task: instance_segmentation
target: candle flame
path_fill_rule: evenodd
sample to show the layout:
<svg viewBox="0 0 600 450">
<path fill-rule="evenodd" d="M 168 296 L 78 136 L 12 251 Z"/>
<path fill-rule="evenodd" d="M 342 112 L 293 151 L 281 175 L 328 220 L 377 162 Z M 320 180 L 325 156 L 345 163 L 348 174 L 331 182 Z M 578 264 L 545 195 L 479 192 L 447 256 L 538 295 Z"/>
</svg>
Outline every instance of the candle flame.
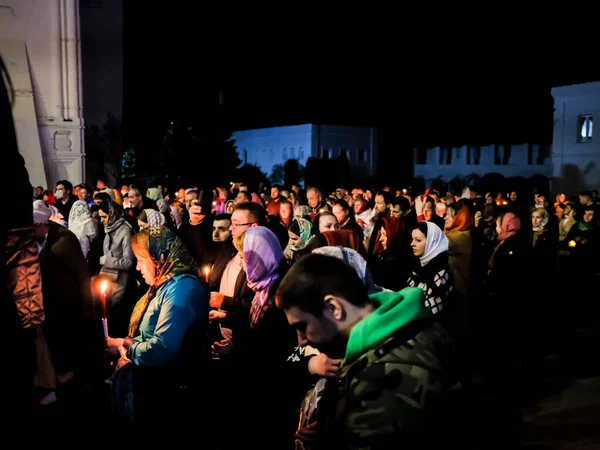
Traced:
<svg viewBox="0 0 600 450">
<path fill-rule="evenodd" d="M 568 243 L 569 248 L 570 247 L 575 247 L 576 245 L 576 241 L 572 240 Z"/>
<path fill-rule="evenodd" d="M 205 274 L 208 274 L 209 270 L 209 269 L 207 266 L 204 270 Z"/>
<path fill-rule="evenodd" d="M 107 285 L 108 284 L 107 280 L 104 280 L 101 284 L 101 293 L 104 294 L 106 293 Z"/>
</svg>

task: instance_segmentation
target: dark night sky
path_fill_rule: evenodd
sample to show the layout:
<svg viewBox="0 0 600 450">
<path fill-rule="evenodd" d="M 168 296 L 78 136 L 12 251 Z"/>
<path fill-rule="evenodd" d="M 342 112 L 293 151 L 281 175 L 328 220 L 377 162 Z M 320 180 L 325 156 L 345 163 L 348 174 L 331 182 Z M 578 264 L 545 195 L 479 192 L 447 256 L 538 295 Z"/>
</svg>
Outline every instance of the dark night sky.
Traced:
<svg viewBox="0 0 600 450">
<path fill-rule="evenodd" d="M 520 43 L 495 53 L 489 49 L 486 65 L 480 60 L 478 51 L 462 51 L 459 58 L 455 47 L 438 43 L 436 47 L 414 40 L 402 47 L 380 47 L 363 43 L 361 48 L 351 46 L 342 53 L 340 44 L 306 42 L 303 50 L 290 50 L 273 38 L 268 45 L 243 47 L 245 36 L 229 36 L 230 30 L 226 21 L 217 21 L 222 27 L 209 26 L 213 18 L 183 9 L 133 7 L 136 2 L 127 2 L 125 12 L 125 120 L 129 122 L 130 130 L 146 130 L 149 142 L 165 127 L 169 120 L 176 117 L 193 121 L 207 114 L 214 116 L 217 90 L 226 93 L 227 122 L 235 129 L 313 122 L 320 123 L 378 126 L 382 134 L 381 150 L 390 157 L 399 150 L 417 146 L 536 142 L 549 144 L 551 136 L 553 102 L 550 93 L 551 86 L 600 80 L 600 73 L 592 72 L 584 65 L 567 65 L 540 45 L 533 50 Z M 555 70 L 564 67 L 575 67 L 564 75 L 556 75 Z M 227 40 L 234 41 L 226 52 L 222 45 Z"/>
</svg>

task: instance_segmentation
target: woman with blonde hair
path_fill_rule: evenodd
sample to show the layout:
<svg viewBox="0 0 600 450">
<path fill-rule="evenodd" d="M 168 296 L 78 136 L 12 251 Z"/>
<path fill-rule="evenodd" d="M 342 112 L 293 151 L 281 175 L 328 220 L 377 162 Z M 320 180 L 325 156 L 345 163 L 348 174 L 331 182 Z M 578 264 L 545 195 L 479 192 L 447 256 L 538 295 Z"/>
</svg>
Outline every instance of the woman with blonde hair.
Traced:
<svg viewBox="0 0 600 450">
<path fill-rule="evenodd" d="M 197 348 L 185 353 L 188 337 L 198 324 L 202 325 L 208 316 L 209 302 L 209 291 L 198 278 L 195 262 L 182 242 L 174 233 L 164 226 L 153 226 L 139 232 L 132 237 L 131 244 L 137 260 L 137 268 L 150 288 L 136 304 L 130 319 L 128 333 L 125 338 L 106 338 L 106 344 L 109 355 L 119 357 L 113 377 L 113 394 L 116 410 L 131 428 L 133 438 L 139 438 L 148 431 L 147 427 L 156 417 L 156 412 L 161 410 L 161 421 L 177 416 L 177 395 L 186 374 L 181 372 L 183 355 L 195 353 L 202 357 L 201 349 Z"/>
</svg>

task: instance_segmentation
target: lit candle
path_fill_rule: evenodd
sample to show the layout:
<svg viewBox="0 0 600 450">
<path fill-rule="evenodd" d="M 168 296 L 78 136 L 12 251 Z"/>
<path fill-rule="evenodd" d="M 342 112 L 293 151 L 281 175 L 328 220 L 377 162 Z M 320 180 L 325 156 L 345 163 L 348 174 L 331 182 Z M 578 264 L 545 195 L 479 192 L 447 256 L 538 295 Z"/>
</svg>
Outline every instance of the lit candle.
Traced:
<svg viewBox="0 0 600 450">
<path fill-rule="evenodd" d="M 403 189 L 402 191 L 405 196 L 407 193 L 407 189 Z"/>
<path fill-rule="evenodd" d="M 570 242 L 569 240 L 568 246 L 570 247 L 574 247 L 576 246 L 576 242 L 575 240 L 571 240 Z"/>
<path fill-rule="evenodd" d="M 210 269 L 208 266 L 204 268 L 205 280 L 208 284 L 209 279 L 209 275 Z"/>
<path fill-rule="evenodd" d="M 105 280 L 101 283 L 101 297 L 103 312 L 102 322 L 104 334 L 105 338 L 109 337 L 108 332 L 106 306 L 106 291 L 108 283 L 108 282 L 109 281 Z"/>
</svg>

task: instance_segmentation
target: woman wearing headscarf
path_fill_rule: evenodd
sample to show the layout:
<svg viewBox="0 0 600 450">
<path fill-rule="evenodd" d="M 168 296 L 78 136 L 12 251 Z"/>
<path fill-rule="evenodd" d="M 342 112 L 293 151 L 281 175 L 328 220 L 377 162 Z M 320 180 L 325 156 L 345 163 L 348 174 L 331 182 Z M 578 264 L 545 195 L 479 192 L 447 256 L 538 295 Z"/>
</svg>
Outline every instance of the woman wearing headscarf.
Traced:
<svg viewBox="0 0 600 450">
<path fill-rule="evenodd" d="M 448 252 L 449 260 L 449 265 L 453 278 L 455 289 L 453 300 L 449 313 L 453 331 L 463 338 L 466 334 L 469 315 L 470 289 L 470 271 L 472 250 L 473 246 L 471 232 L 474 225 L 474 218 L 470 208 L 462 201 L 448 205 L 445 220 L 445 227 L 444 232 L 448 239 L 449 248 Z"/>
<path fill-rule="evenodd" d="M 73 205 L 70 211 L 68 221 L 68 229 L 75 234 L 79 241 L 83 255 L 87 259 L 91 247 L 93 242 L 99 235 L 98 225 L 91 215 L 90 209 L 86 202 L 82 200 L 78 200 Z"/>
<path fill-rule="evenodd" d="M 529 273 L 536 286 L 537 296 L 530 299 L 530 304 L 536 311 L 536 321 L 531 323 L 531 328 L 539 332 L 531 333 L 531 337 L 552 336 L 551 330 L 557 327 L 562 308 L 562 303 L 555 300 L 560 297 L 552 294 L 557 289 L 556 282 L 558 278 L 558 231 L 555 226 L 553 231 L 549 229 L 550 215 L 549 211 L 543 208 L 533 208 L 531 212 L 532 229 L 530 235 L 531 264 L 529 268 Z M 537 349 L 551 350 L 546 347 L 553 340 L 545 338 L 538 341 Z"/>
<path fill-rule="evenodd" d="M 490 296 L 483 302 L 486 306 L 485 314 L 487 338 L 487 355 L 483 355 L 487 363 L 488 374 L 499 384 L 506 388 L 506 392 L 515 387 L 509 384 L 515 382 L 519 375 L 515 372 L 516 363 L 523 362 L 521 358 L 529 352 L 530 341 L 524 338 L 524 332 L 528 326 L 535 280 L 530 279 L 530 252 L 527 238 L 522 231 L 521 220 L 511 211 L 497 218 L 497 244 L 488 263 L 490 269 L 487 281 Z"/>
<path fill-rule="evenodd" d="M 133 287 L 134 278 L 132 273 L 135 268 L 135 257 L 131 245 L 131 238 L 133 231 L 125 217 L 123 210 L 119 205 L 112 201 L 104 201 L 99 204 L 99 211 L 100 219 L 104 226 L 105 234 L 103 249 L 104 253 L 100 260 L 102 268 L 99 274 L 111 280 L 111 289 L 109 294 L 108 323 L 112 334 L 125 334 L 127 327 L 127 323 L 133 307 L 126 294 L 129 288 Z"/>
<path fill-rule="evenodd" d="M 369 262 L 374 274 L 377 283 L 393 290 L 398 291 L 406 287 L 406 279 L 410 272 L 410 253 L 410 236 L 405 231 L 405 223 L 404 218 L 387 216 L 383 218 L 373 234 L 375 238 L 372 257 L 371 255 Z"/>
<path fill-rule="evenodd" d="M 249 228 L 234 241 L 235 246 L 241 254 L 248 285 L 255 293 L 246 322 L 232 325 L 232 340 L 217 341 L 213 346 L 213 351 L 221 357 L 228 359 L 232 373 L 244 373 L 227 388 L 235 391 L 231 394 L 235 405 L 227 419 L 233 432 L 231 438 L 239 444 L 246 442 L 251 434 L 260 448 L 293 448 L 293 436 L 297 421 L 298 406 L 303 392 L 285 363 L 290 351 L 297 343 L 296 331 L 288 324 L 284 311 L 275 305 L 275 293 L 287 267 L 279 241 L 274 233 L 265 227 L 258 226 Z M 235 442 L 225 442 L 225 447 L 229 444 L 236 449 Z M 257 403 L 262 412 L 258 414 Z"/>
<path fill-rule="evenodd" d="M 138 216 L 138 224 L 140 230 L 155 226 L 162 226 L 166 224 L 166 220 L 163 214 L 158 211 L 150 209 L 144 209 Z"/>
<path fill-rule="evenodd" d="M 414 269 L 407 282 L 407 286 L 421 288 L 425 294 L 425 304 L 433 314 L 442 324 L 447 325 L 447 315 L 445 309 L 451 301 L 451 295 L 454 289 L 453 281 L 448 262 L 448 239 L 439 226 L 430 221 L 422 221 L 412 232 L 412 240 L 411 245 L 414 256 L 418 258 Z"/>
<path fill-rule="evenodd" d="M 301 256 L 300 252 L 306 247 L 307 243 L 311 237 L 311 232 L 312 226 L 311 222 L 303 218 L 299 218 L 295 217 L 290 225 L 288 229 L 289 241 L 288 245 L 284 250 L 285 257 L 290 265 Z"/>
<path fill-rule="evenodd" d="M 175 402 L 179 397 L 178 391 L 187 380 L 187 374 L 180 371 L 189 367 L 189 363 L 182 360 L 196 353 L 199 359 L 203 353 L 190 338 L 197 325 L 200 329 L 208 317 L 209 301 L 209 291 L 198 278 L 195 262 L 179 238 L 165 226 L 152 226 L 134 235 L 131 244 L 138 262 L 137 267 L 150 288 L 137 302 L 131 315 L 126 338 L 106 338 L 107 352 L 114 357 L 119 357 L 113 377 L 113 395 L 115 407 L 121 418 L 125 420 L 126 434 L 134 438 L 136 442 L 150 440 L 156 435 L 148 427 L 160 416 L 160 426 L 170 429 L 165 422 L 184 428 L 180 406 Z"/>
</svg>

